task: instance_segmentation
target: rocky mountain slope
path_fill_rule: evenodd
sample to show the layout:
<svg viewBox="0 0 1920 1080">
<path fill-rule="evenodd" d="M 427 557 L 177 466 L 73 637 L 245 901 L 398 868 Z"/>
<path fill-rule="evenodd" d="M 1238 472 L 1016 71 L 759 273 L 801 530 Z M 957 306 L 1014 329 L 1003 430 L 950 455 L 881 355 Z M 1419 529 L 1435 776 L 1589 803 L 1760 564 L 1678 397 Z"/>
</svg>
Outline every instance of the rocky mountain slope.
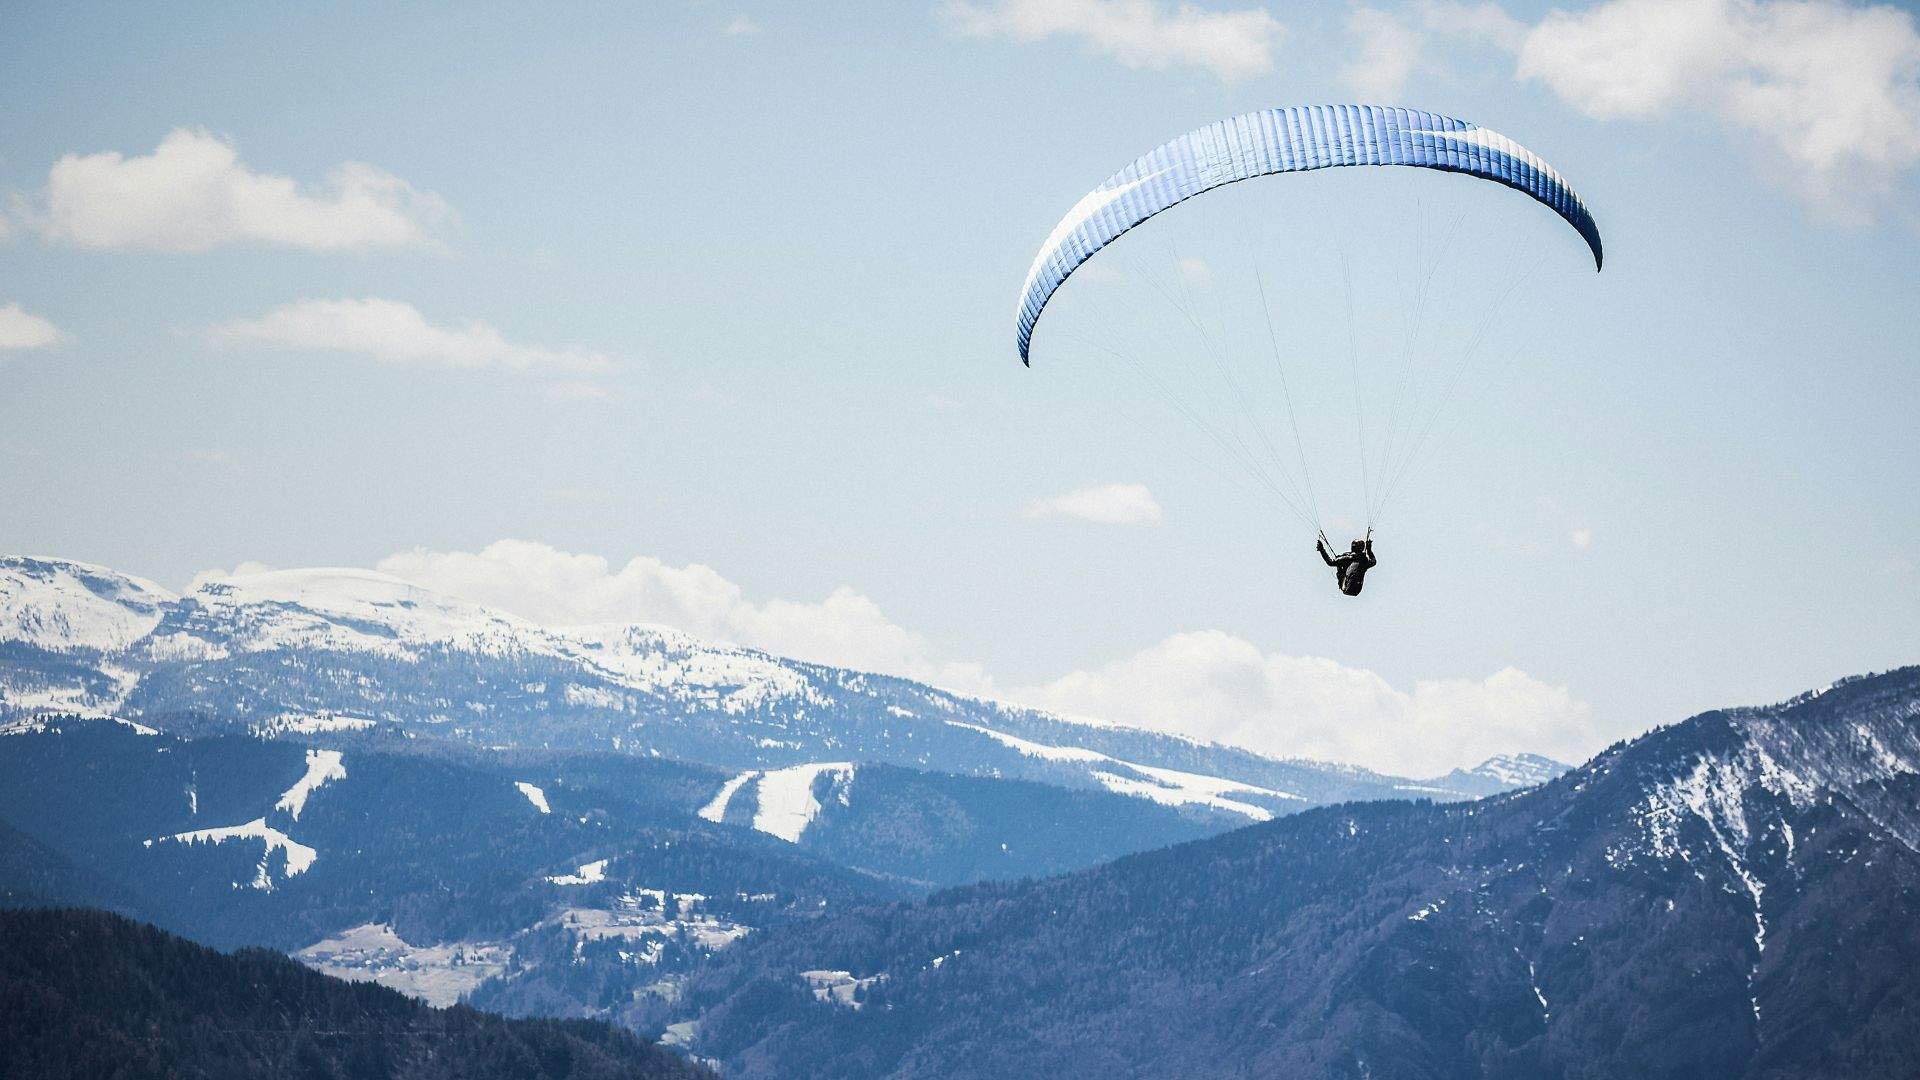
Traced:
<svg viewBox="0 0 1920 1080">
<path fill-rule="evenodd" d="M 1053 879 L 955 889 L 914 904 L 839 915 L 749 941 L 695 979 L 671 1021 L 734 1076 L 1056 1076 L 1545 1077 L 1881 1077 L 1920 1074 L 1920 1067 L 1920 752 L 1920 667 L 1847 682 L 1778 706 L 1708 713 L 1611 748 L 1583 767 L 1537 788 L 1467 804 L 1378 803 L 1328 807 Z"/>
</svg>

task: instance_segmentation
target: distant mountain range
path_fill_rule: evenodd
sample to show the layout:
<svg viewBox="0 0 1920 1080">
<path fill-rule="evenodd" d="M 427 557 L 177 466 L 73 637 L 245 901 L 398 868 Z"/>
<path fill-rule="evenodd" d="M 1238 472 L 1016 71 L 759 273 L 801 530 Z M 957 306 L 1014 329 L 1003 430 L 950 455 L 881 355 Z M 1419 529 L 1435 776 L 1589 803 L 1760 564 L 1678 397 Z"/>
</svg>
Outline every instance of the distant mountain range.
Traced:
<svg viewBox="0 0 1920 1080">
<path fill-rule="evenodd" d="M 943 691 L 912 681 L 793 661 L 647 626 L 601 626 L 555 630 L 363 570 L 280 571 L 211 582 L 183 598 L 128 574 L 61 560 L 0 556 L 0 722 L 54 713 L 115 716 L 179 734 L 252 732 L 310 737 L 372 730 L 493 747 L 593 750 L 662 756 L 735 770 L 736 787 L 775 797 L 822 776 L 844 777 L 843 763 L 865 763 L 1107 791 L 1179 808 L 1223 828 L 1336 801 L 1367 798 L 1472 798 L 1540 781 L 1566 768 L 1543 757 L 1504 757 L 1435 779 L 1401 779 L 1350 766 L 1274 758 L 1159 733 L 1071 720 L 1046 712 Z M 715 812 L 746 812 L 731 800 Z"/>
<path fill-rule="evenodd" d="M 101 911 L 0 911 L 0 1076 L 55 1080 L 95 1080 L 102 1077 L 296 1077 L 325 1080 L 697 1080 L 714 1074 L 617 1028 L 579 1021 L 510 1020 L 465 1009 L 435 1010 L 387 989 L 336 981 L 263 949 L 225 955 Z"/>
<path fill-rule="evenodd" d="M 105 906 L 216 946 L 272 945 L 329 974 L 378 982 L 441 1005 L 461 999 L 516 1014 L 610 1018 L 688 1045 L 696 1032 L 676 1012 L 691 978 L 718 958 L 767 933 L 978 881 L 1045 877 L 1346 799 L 1459 800 L 1541 782 L 1565 770 L 1551 760 L 1515 754 L 1433 779 L 1396 778 L 1349 766 L 1286 760 L 959 695 L 905 680 L 807 664 L 642 626 L 549 629 L 362 570 L 288 571 L 211 582 L 185 597 L 111 570 L 53 559 L 0 558 L 0 903 Z"/>
<path fill-rule="evenodd" d="M 1589 763 L 1540 787 L 1466 804 L 1369 803 L 1327 807 L 1047 880 L 973 885 L 904 905 L 842 913 L 764 934 L 715 959 L 658 1018 L 734 1077 L 1242 1076 L 1333 1077 L 1892 1077 L 1920 1072 L 1920 667 L 1841 683 L 1775 707 L 1711 712 L 1608 749 Z"/>
</svg>

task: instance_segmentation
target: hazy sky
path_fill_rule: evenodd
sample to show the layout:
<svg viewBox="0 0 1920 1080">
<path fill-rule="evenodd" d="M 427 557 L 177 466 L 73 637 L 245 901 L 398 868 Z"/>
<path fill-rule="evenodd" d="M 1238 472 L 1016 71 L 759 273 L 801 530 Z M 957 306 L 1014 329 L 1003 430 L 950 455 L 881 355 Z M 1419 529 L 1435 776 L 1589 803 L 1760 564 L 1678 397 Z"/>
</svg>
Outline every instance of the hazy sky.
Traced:
<svg viewBox="0 0 1920 1080">
<path fill-rule="evenodd" d="M 1814 2 L 1335 6 L 983 0 L 973 4 L 650 5 L 636 9 L 7 5 L 0 26 L 0 549 L 96 561 L 180 587 L 215 567 L 374 565 L 548 622 L 633 619 L 1265 749 L 1432 772 L 1501 749 L 1569 756 L 1703 708 L 1776 699 L 1847 674 L 1920 660 L 1920 203 L 1920 35 L 1911 9 Z M 1380 535 L 1383 563 L 1358 601 L 1337 595 L 1299 523 L 1211 469 L 1205 436 L 1055 337 L 1026 371 L 1012 354 L 1012 302 L 1032 253 L 1067 206 L 1130 158 L 1195 125 L 1249 108 L 1351 99 L 1403 103 L 1471 119 L 1518 138 L 1574 180 L 1607 235 L 1607 271 L 1583 270 L 1577 238 L 1514 193 L 1435 185 L 1494 223 L 1472 239 L 1525 250 L 1539 280 Z M 1263 216 L 1262 261 L 1300 279 L 1292 326 L 1330 328 L 1334 293 Z M 1395 183 L 1315 186 L 1327 222 L 1365 221 Z M 1225 199 L 1153 223 L 1216 244 L 1234 228 Z M 1326 394 L 1302 399 L 1312 440 L 1352 439 Z M 1218 259 L 1189 267 L 1198 289 L 1245 280 Z M 1061 294 L 1091 317 L 1100 281 Z M 1108 300 L 1128 294 L 1118 245 Z"/>
</svg>

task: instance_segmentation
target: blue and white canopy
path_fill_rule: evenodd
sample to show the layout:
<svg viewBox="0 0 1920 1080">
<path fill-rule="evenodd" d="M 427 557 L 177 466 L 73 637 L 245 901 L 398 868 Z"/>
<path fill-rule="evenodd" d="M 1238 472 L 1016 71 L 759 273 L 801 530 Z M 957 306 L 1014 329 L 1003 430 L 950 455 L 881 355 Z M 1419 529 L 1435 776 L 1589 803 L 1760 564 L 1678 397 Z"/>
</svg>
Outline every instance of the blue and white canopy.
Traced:
<svg viewBox="0 0 1920 1080">
<path fill-rule="evenodd" d="M 1172 140 L 1127 165 L 1079 201 L 1056 226 L 1035 258 L 1024 285 L 1017 310 L 1018 346 L 1022 362 L 1027 362 L 1033 329 L 1051 296 L 1078 266 L 1126 231 L 1188 198 L 1233 182 L 1268 175 L 1356 165 L 1415 167 L 1468 174 L 1518 189 L 1553 210 L 1585 238 L 1599 270 L 1602 260 L 1601 240 L 1594 219 L 1564 177 L 1536 155 L 1499 133 L 1453 118 L 1406 108 L 1359 105 L 1278 107 L 1209 124 Z"/>
</svg>

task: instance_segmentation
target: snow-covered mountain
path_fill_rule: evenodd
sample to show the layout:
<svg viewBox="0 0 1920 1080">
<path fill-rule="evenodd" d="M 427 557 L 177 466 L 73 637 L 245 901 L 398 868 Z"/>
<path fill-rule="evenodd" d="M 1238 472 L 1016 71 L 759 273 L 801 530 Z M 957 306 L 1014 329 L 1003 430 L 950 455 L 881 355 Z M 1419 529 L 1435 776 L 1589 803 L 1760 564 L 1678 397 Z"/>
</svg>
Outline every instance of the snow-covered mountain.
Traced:
<svg viewBox="0 0 1920 1080">
<path fill-rule="evenodd" d="M 1920 667 L 1847 681 L 1775 706 L 1710 712 L 1610 748 L 1585 765 L 1542 785 L 1465 805 L 1370 804 L 1325 808 L 1041 881 L 988 883 L 889 908 L 852 911 L 771 932 L 720 958 L 658 1022 L 680 1024 L 697 1053 L 720 1060 L 729 1076 L 982 1077 L 1013 1075 L 1144 1077 L 1191 1075 L 1350 1077 L 1883 1077 L 1920 1075 L 1916 1014 L 1920 982 Z M 843 973 L 849 990 L 837 1000 L 817 994 L 821 972 Z"/>
<path fill-rule="evenodd" d="M 564 655 L 558 644 L 532 623 L 414 586 L 390 575 L 359 569 L 327 568 L 263 572 L 207 582 L 164 620 L 151 644 L 161 654 L 218 656 L 235 651 L 361 652 L 401 661 L 418 660 L 418 649 L 443 648 L 486 656 L 507 656 L 522 652 Z"/>
<path fill-rule="evenodd" d="M 1550 758 L 1534 754 L 1504 754 L 1492 757 L 1471 769 L 1457 769 L 1430 783 L 1441 789 L 1473 792 L 1483 796 L 1510 790 L 1535 786 L 1556 778 L 1569 770 L 1569 766 Z"/>
<path fill-rule="evenodd" d="M 671 757 L 722 766 L 775 802 L 785 778 L 835 776 L 840 763 L 881 763 L 974 776 L 1002 776 L 1118 792 L 1232 823 L 1257 821 L 1327 802 L 1364 798 L 1468 798 L 1538 782 L 1562 767 L 1545 759 L 1512 756 L 1432 780 L 1402 779 L 1352 767 L 1274 758 L 1159 733 L 1073 721 L 1039 710 L 957 694 L 912 681 L 794 661 L 657 627 L 630 625 L 553 629 L 363 569 L 282 570 L 210 581 L 184 597 L 108 569 L 50 559 L 0 560 L 0 723 L 54 711 L 117 716 L 180 734 L 242 729 L 273 736 L 380 732 L 463 741 L 483 746 L 613 751 Z"/>
<path fill-rule="evenodd" d="M 148 634 L 160 620 L 163 609 L 179 598 L 151 582 L 92 565 L 68 561 L 0 555 L 0 640 L 56 650 L 84 649 L 107 652 L 123 649 Z"/>
</svg>

